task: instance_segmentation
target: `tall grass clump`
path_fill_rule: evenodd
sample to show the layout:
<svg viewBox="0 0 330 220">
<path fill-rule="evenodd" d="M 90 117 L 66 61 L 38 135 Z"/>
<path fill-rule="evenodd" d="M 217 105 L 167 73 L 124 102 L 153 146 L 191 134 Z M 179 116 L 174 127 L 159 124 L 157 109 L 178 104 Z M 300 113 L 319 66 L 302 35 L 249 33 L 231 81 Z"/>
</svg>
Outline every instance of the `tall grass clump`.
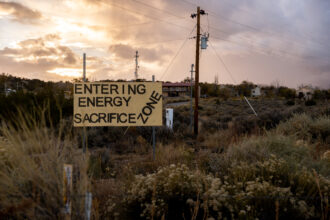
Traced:
<svg viewBox="0 0 330 220">
<path fill-rule="evenodd" d="M 64 121 L 56 128 L 46 125 L 47 110 L 35 110 L 35 114 L 25 114 L 20 110 L 16 116 L 12 123 L 7 123 L 4 117 L 0 126 L 0 131 L 1 137 L 0 142 L 1 156 L 0 163 L 0 219 L 58 219 L 62 217 L 63 201 L 63 164 L 73 164 L 73 181 L 74 185 L 71 197 L 72 203 L 72 216 L 78 218 L 83 212 L 83 196 L 88 186 L 87 167 L 86 163 L 87 159 L 77 147 L 77 144 L 72 136 L 70 130 L 64 130 Z"/>
<path fill-rule="evenodd" d="M 306 114 L 301 114 L 299 115 L 297 114 L 287 121 L 283 122 L 278 125 L 276 129 L 276 133 L 286 135 L 292 135 L 299 139 L 312 142 L 320 141 L 330 145 L 330 138 L 329 140 L 330 132 L 330 117 L 325 115 L 314 118 Z"/>
</svg>

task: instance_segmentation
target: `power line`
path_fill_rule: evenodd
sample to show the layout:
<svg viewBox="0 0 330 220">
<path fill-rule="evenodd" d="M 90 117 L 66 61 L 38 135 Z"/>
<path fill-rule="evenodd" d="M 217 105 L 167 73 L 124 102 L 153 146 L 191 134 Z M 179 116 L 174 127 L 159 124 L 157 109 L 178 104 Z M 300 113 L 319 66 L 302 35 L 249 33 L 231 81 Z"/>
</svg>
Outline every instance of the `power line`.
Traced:
<svg viewBox="0 0 330 220">
<path fill-rule="evenodd" d="M 186 17 L 184 17 L 178 16 L 178 15 L 168 11 L 161 9 L 158 8 L 151 5 L 147 4 L 144 2 L 142 2 L 138 0 L 131 0 L 145 6 L 151 8 L 155 10 L 160 11 L 162 12 L 181 19 L 186 19 Z"/>
<path fill-rule="evenodd" d="M 185 17 L 182 17 L 175 14 L 171 12 L 163 10 L 148 4 L 142 2 L 138 0 L 131 0 L 133 1 L 148 7 L 162 12 L 178 18 L 181 19 L 185 19 Z M 260 31 L 260 29 L 258 28 L 252 27 L 254 26 L 244 24 L 230 19 L 227 19 L 226 17 L 219 15 L 220 16 L 225 20 L 232 22 L 236 24 L 242 25 L 245 27 L 247 27 L 256 31 Z M 231 33 L 224 31 L 209 25 L 209 21 L 207 17 L 208 23 L 208 30 L 211 26 L 212 29 L 225 33 L 232 35 L 231 34 Z M 182 0 L 182 1 L 195 5 L 195 4 L 185 0 Z M 283 42 L 284 41 L 277 38 L 273 38 L 276 40 L 281 41 Z M 309 48 L 304 44 L 300 44 L 302 45 L 306 48 Z M 210 12 L 212 13 L 216 15 L 218 15 L 217 14 L 211 11 Z M 281 52 L 288 54 L 287 52 L 283 51 Z M 294 42 L 299 44 L 299 42 L 298 41 Z M 183 26 L 180 25 L 178 26 L 184 28 L 183 27 Z M 142 14 L 145 16 L 147 15 Z M 240 38 L 242 38 L 241 35 Z M 260 46 L 262 45 L 257 45 Z M 175 25 L 177 26 L 179 25 Z M 251 40 L 250 38 L 249 40 Z M 262 46 L 264 46 L 263 44 Z M 280 51 L 282 50 L 278 50 Z M 330 59 L 330 56 L 329 57 Z"/>
<path fill-rule="evenodd" d="M 255 31 L 262 32 L 279 36 L 282 38 L 286 38 L 287 40 L 285 41 L 292 43 L 293 41 L 286 36 L 284 35 L 280 35 L 276 32 L 268 31 L 263 31 L 256 27 L 251 25 L 236 21 L 228 18 L 223 15 L 218 14 L 210 10 L 206 10 L 211 14 L 209 15 L 216 17 L 221 17 L 221 19 L 227 22 L 233 23 L 240 26 L 247 28 L 248 28 Z M 312 42 L 317 43 L 323 45 L 324 45 L 326 44 L 313 40 L 314 39 L 304 38 Z M 182 1 L 192 5 L 197 6 L 197 4 L 195 4 L 189 1 L 185 0 L 180 0 Z M 299 41 L 294 41 L 294 43 L 297 43 L 305 47 L 307 46 Z M 273 37 L 273 38 L 283 42 L 283 40 L 276 38 Z M 330 45 L 326 45 L 328 47 L 330 47 Z"/>
<path fill-rule="evenodd" d="M 134 45 L 134 46 L 138 45 L 153 44 L 165 43 L 170 42 L 182 40 L 186 40 L 184 39 L 173 39 L 169 40 L 160 41 L 154 42 L 156 41 L 150 42 L 143 42 L 135 44 Z"/>
<path fill-rule="evenodd" d="M 288 52 L 284 50 L 272 48 L 267 46 L 263 44 L 250 44 L 250 49 L 254 49 L 254 46 L 259 46 L 262 48 L 258 48 L 259 50 L 267 54 L 271 54 L 270 53 L 274 54 L 273 51 L 278 52 L 283 55 L 283 54 L 291 56 L 295 58 L 302 59 L 303 59 L 299 54 L 291 53 Z M 239 45 L 247 47 L 247 45 L 243 44 L 233 41 L 228 40 L 224 38 L 218 37 L 213 37 L 211 34 L 211 38 L 217 39 L 233 43 Z M 213 29 L 220 32 L 231 35 L 229 34 L 231 33 L 212 27 L 210 27 Z M 252 39 L 246 37 L 238 36 L 240 38 L 244 40 L 248 40 L 251 41 Z M 319 57 L 313 56 L 309 56 L 310 58 L 319 59 L 321 58 Z M 260 50 L 262 49 L 269 49 L 272 51 Z M 328 59 L 325 61 L 330 62 Z"/>
<path fill-rule="evenodd" d="M 214 39 L 220 40 L 232 43 L 238 45 L 243 46 L 248 48 L 252 51 L 260 52 L 269 55 L 287 55 L 293 58 L 300 60 L 304 60 L 304 58 L 303 57 L 298 55 L 299 54 L 290 53 L 280 49 L 276 49 L 268 47 L 263 47 L 259 48 L 254 46 L 265 46 L 263 45 L 255 44 L 257 45 L 249 44 L 247 45 L 245 44 L 230 40 L 216 36 L 211 36 L 213 35 L 209 36 Z M 309 56 L 309 58 L 312 58 L 320 60 L 320 57 L 313 56 Z M 321 60 L 329 63 L 330 63 L 330 61 L 326 59 L 327 60 Z M 270 50 L 267 50 L 268 49 Z"/>
<path fill-rule="evenodd" d="M 321 45 L 325 46 L 330 47 L 330 45 L 320 41 L 314 39 L 310 39 L 313 38 L 313 36 L 306 33 L 300 33 L 300 35 L 304 35 L 306 37 L 303 37 L 307 40 L 311 41 L 320 45 Z M 243 11 L 247 14 L 252 15 L 250 16 L 254 16 L 256 15 L 250 12 L 252 11 L 244 9 L 240 7 L 236 7 L 234 6 L 237 6 L 230 1 L 226 1 L 226 3 L 228 3 L 234 7 L 236 8 L 234 9 L 237 9 Z M 312 38 L 309 38 L 308 39 L 307 35 L 310 35 L 308 36 Z"/>
<path fill-rule="evenodd" d="M 223 65 L 226 71 L 230 76 L 231 77 L 235 84 L 237 84 L 237 82 L 233 76 L 231 72 L 221 57 L 216 51 L 211 41 L 209 41 L 210 44 L 214 51 L 216 55 Z M 244 98 L 247 103 L 255 115 L 257 118 L 258 116 L 255 110 L 251 104 L 246 97 L 245 95 Z"/>
<path fill-rule="evenodd" d="M 190 32 L 188 36 L 185 40 L 181 45 L 175 55 L 172 59 L 167 67 L 160 78 L 161 81 L 165 75 L 169 69 L 169 68 L 172 64 L 183 48 L 190 36 L 193 32 L 195 30 L 196 26 L 194 26 L 194 27 L 191 32 Z"/>
<path fill-rule="evenodd" d="M 151 15 L 146 15 L 142 13 L 135 11 L 131 9 L 126 8 L 119 5 L 115 4 L 112 2 L 106 2 L 108 3 L 102 2 L 102 4 L 109 5 L 111 5 L 115 7 L 119 8 L 123 10 L 131 13 L 136 14 L 152 19 L 160 21 L 171 25 L 185 29 L 190 29 L 185 26 L 179 25 L 175 23 L 160 19 L 161 18 L 150 16 Z"/>
<path fill-rule="evenodd" d="M 116 29 L 122 28 L 126 28 L 138 26 L 142 25 L 153 24 L 157 22 L 161 22 L 159 21 L 154 21 L 150 22 L 145 22 L 133 24 L 121 25 L 115 26 L 110 28 L 116 28 L 114 29 L 118 28 Z"/>
<path fill-rule="evenodd" d="M 212 26 L 210 26 L 210 28 L 220 32 L 225 33 L 229 35 L 233 35 L 230 32 L 219 29 Z M 295 47 L 302 49 L 309 49 L 311 48 L 307 46 L 298 42 L 299 41 L 294 42 L 297 43 L 301 45 L 303 45 L 303 47 L 295 45 Z M 285 43 L 284 41 L 277 38 L 272 37 L 272 39 Z M 248 40 L 252 40 L 251 39 L 244 36 L 242 37 L 243 36 L 239 36 L 238 37 L 243 39 L 243 38 Z M 326 56 L 326 57 L 330 58 L 330 55 Z M 265 45 L 259 45 L 262 46 L 267 46 Z M 287 43 L 290 43 L 288 40 Z"/>
<path fill-rule="evenodd" d="M 138 0 L 131 0 L 133 1 L 148 7 L 162 12 L 181 19 L 184 19 L 184 17 L 181 17 L 177 15 L 172 13 L 158 8 L 148 4 L 142 2 Z M 224 31 L 209 25 L 209 20 L 208 22 L 208 28 L 211 27 L 211 28 L 224 33 L 231 34 L 231 33 Z M 232 22 L 236 22 L 238 24 L 243 25 L 245 26 L 253 29 L 259 31 L 258 28 L 257 28 L 247 25 L 234 21 L 230 20 Z M 288 55 L 293 55 L 283 51 L 279 50 L 279 51 Z M 121 8 L 125 10 L 127 10 L 126 8 L 120 7 Z M 268 51 L 262 51 L 268 53 L 270 52 Z M 113 5 L 117 7 L 117 5 L 111 4 Z M 187 1 L 183 0 L 183 1 L 188 2 L 190 1 Z M 257 45 L 260 46 L 265 46 L 263 45 Z M 141 14 L 144 16 L 147 16 L 143 14 Z M 137 13 L 140 14 L 142 13 Z M 231 42 L 233 41 L 228 41 Z M 171 65 L 172 61 L 170 64 Z M 136 13 L 135 11 L 134 13 Z M 213 13 L 212 11 L 211 13 Z M 148 17 L 150 17 L 149 15 Z M 228 18 L 227 20 L 229 20 Z M 241 36 L 240 38 L 242 38 Z M 222 40 L 224 40 L 223 38 Z M 245 44 L 244 46 L 246 46 Z"/>
<path fill-rule="evenodd" d="M 223 65 L 226 71 L 230 76 L 234 83 L 237 84 L 237 82 L 233 76 L 231 72 L 221 57 L 217 52 L 211 41 L 209 41 L 210 44 L 216 56 Z"/>
</svg>

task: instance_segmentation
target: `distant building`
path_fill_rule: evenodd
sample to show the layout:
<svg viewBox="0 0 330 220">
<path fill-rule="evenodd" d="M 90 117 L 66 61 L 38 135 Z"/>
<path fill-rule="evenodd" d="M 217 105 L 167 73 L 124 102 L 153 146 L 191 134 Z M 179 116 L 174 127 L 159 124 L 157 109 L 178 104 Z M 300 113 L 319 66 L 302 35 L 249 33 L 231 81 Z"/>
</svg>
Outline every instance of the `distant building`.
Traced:
<svg viewBox="0 0 330 220">
<path fill-rule="evenodd" d="M 312 98 L 314 91 L 311 87 L 307 86 L 304 86 L 302 87 L 297 90 L 296 91 L 296 95 L 300 98 L 305 98 L 303 99 L 308 100 L 312 99 Z"/>
<path fill-rule="evenodd" d="M 5 95 L 7 96 L 13 93 L 16 93 L 16 90 L 8 88 L 8 89 L 5 90 Z"/>
<path fill-rule="evenodd" d="M 220 84 L 220 94 L 221 92 L 224 96 L 225 93 L 228 97 L 238 97 L 239 95 L 238 91 L 231 85 L 224 84 Z"/>
<path fill-rule="evenodd" d="M 163 96 L 166 97 L 171 97 L 186 96 L 190 96 L 191 83 L 163 83 L 162 88 L 163 92 Z"/>
<path fill-rule="evenodd" d="M 254 97 L 259 97 L 261 94 L 261 88 L 258 86 L 252 89 L 251 90 L 251 96 Z"/>
</svg>

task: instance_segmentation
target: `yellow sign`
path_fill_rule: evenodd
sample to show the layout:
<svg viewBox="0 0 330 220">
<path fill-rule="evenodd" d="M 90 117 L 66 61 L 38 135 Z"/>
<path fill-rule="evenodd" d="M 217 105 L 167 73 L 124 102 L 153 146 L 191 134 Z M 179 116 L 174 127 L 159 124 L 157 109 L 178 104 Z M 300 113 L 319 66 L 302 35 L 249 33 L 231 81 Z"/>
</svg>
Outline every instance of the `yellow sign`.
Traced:
<svg viewBox="0 0 330 220">
<path fill-rule="evenodd" d="M 97 126 L 162 126 L 162 82 L 99 82 L 87 83 L 83 82 L 74 84 L 74 114 L 73 118 L 75 127 L 83 127 L 88 126 L 92 127 Z"/>
</svg>

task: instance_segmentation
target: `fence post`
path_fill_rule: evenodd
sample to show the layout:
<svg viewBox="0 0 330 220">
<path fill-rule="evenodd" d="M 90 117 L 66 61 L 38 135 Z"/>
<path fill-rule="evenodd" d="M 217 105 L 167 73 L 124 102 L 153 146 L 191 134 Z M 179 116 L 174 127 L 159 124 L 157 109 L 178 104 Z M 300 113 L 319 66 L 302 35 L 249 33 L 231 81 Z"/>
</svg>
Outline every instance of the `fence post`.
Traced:
<svg viewBox="0 0 330 220">
<path fill-rule="evenodd" d="M 64 212 L 64 218 L 67 220 L 71 219 L 71 206 L 72 186 L 73 168 L 74 167 L 70 164 L 64 164 L 63 167 L 63 194 Z"/>
</svg>

